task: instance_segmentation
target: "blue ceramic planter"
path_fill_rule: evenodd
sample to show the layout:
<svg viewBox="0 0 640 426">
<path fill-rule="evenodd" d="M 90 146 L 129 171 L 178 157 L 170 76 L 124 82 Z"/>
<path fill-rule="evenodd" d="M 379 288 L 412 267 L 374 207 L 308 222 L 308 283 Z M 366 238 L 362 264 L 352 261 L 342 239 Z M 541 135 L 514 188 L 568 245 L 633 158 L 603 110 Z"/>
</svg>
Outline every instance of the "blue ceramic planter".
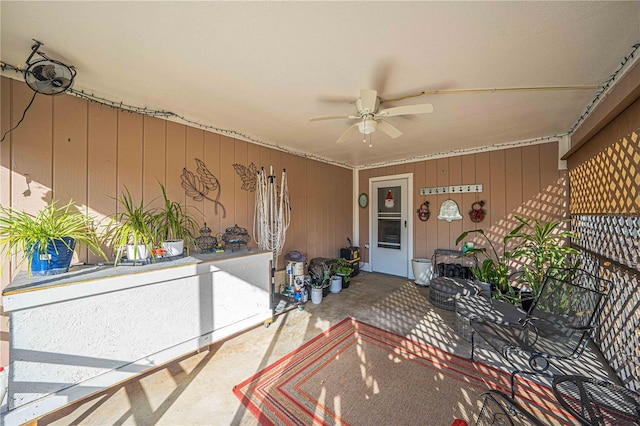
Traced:
<svg viewBox="0 0 640 426">
<path fill-rule="evenodd" d="M 31 274 L 38 276 L 53 275 L 67 272 L 72 259 L 75 246 L 75 241 L 73 238 L 65 237 L 62 239 L 66 242 L 66 246 L 63 241 L 57 240 L 48 244 L 46 253 L 40 253 L 37 244 L 34 250 L 34 254 L 31 263 Z"/>
</svg>

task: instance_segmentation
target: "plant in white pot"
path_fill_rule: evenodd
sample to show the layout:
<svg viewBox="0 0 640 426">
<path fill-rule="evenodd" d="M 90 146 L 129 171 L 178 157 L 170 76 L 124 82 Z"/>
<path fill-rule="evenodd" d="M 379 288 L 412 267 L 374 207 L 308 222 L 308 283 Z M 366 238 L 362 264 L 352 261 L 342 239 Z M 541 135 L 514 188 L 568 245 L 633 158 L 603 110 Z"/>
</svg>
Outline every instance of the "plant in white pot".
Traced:
<svg viewBox="0 0 640 426">
<path fill-rule="evenodd" d="M 119 211 L 113 218 L 113 222 L 108 234 L 113 247 L 116 252 L 116 256 L 114 266 L 121 260 L 124 251 L 128 260 L 133 262 L 147 260 L 151 255 L 153 248 L 155 231 L 156 211 L 146 206 L 142 200 L 138 203 L 135 203 L 129 190 L 125 186 L 125 190 L 117 200 L 119 205 Z"/>
<path fill-rule="evenodd" d="M 169 200 L 164 185 L 160 184 L 162 192 L 164 204 L 162 209 L 159 209 L 155 219 L 155 227 L 157 238 L 168 256 L 174 256 L 182 255 L 186 242 L 187 247 L 194 242 L 194 233 L 198 226 L 196 221 L 188 214 L 187 209 L 177 202 Z"/>
<path fill-rule="evenodd" d="M 348 288 L 354 269 L 345 259 L 339 258 L 336 262 L 334 273 L 342 278 L 342 282 L 341 285 L 343 289 Z"/>
<path fill-rule="evenodd" d="M 327 285 L 328 281 L 330 277 L 330 270 L 328 266 L 324 263 L 318 263 L 309 267 L 309 273 L 311 280 L 310 286 L 311 288 L 311 297 L 312 303 L 316 304 L 320 304 L 322 302 L 323 294 L 323 290 Z"/>
<path fill-rule="evenodd" d="M 9 259 L 13 255 L 24 255 L 17 267 L 27 260 L 27 276 L 34 275 L 52 275 L 67 272 L 77 243 L 84 245 L 93 253 L 108 259 L 101 247 L 101 242 L 96 230 L 93 218 L 76 210 L 73 201 L 57 208 L 55 200 L 41 210 L 34 216 L 26 212 L 8 207 L 0 206 L 0 252 L 4 252 L 4 258 Z"/>
</svg>

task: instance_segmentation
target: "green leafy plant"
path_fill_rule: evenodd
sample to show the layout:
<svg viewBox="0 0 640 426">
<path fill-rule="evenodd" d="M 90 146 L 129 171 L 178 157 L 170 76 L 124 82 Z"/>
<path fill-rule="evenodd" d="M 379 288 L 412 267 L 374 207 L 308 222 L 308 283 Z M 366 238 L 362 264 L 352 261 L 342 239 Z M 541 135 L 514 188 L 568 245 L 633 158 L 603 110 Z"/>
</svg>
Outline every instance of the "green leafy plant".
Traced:
<svg viewBox="0 0 640 426">
<path fill-rule="evenodd" d="M 123 249 L 129 244 L 136 246 L 134 250 L 134 262 L 137 258 L 137 246 L 146 246 L 150 253 L 153 252 L 154 238 L 156 234 L 155 228 L 156 216 L 156 210 L 145 205 L 143 199 L 139 203 L 135 203 L 129 190 L 125 186 L 125 190 L 117 200 L 121 210 L 114 216 L 112 224 L 109 230 L 108 235 L 113 247 L 116 251 L 115 265 L 119 262 L 122 256 Z"/>
<path fill-rule="evenodd" d="M 188 213 L 185 207 L 178 203 L 169 199 L 164 186 L 159 182 L 162 192 L 164 204 L 163 208 L 158 210 L 154 223 L 157 238 L 159 243 L 178 240 L 184 240 L 186 245 L 194 243 L 194 232 L 198 227 L 197 223 Z"/>
<path fill-rule="evenodd" d="M 330 278 L 330 268 L 327 264 L 323 263 L 318 263 L 309 267 L 309 272 L 311 280 L 310 287 L 317 289 L 321 289 L 327 286 L 329 282 Z"/>
<path fill-rule="evenodd" d="M 576 250 L 562 243 L 573 235 L 572 231 L 560 229 L 563 221 L 555 221 L 543 222 L 538 219 L 525 219 L 516 215 L 515 217 L 519 224 L 502 239 L 503 246 L 500 254 L 484 231 L 480 229 L 463 232 L 456 240 L 457 245 L 470 234 L 474 233 L 483 237 L 491 251 L 489 253 L 486 247 L 468 249 L 467 253 L 481 254 L 485 257 L 480 264 L 472 269 L 475 279 L 489 283 L 498 291 L 493 296 L 514 303 L 520 302 L 520 293 L 514 286 L 513 278 L 518 276 L 517 283 L 523 284 L 530 289 L 533 297 L 537 297 L 545 273 L 551 268 L 577 268 L 578 264 L 572 264 L 571 256 L 580 253 Z"/>
<path fill-rule="evenodd" d="M 518 237 L 521 229 L 525 224 L 520 224 L 506 235 L 502 240 L 502 249 L 500 254 L 491 240 L 482 229 L 471 230 L 463 232 L 456 240 L 456 246 L 470 234 L 477 234 L 483 237 L 491 250 L 490 254 L 485 247 L 476 247 L 468 249 L 466 253 L 473 254 L 482 254 L 484 258 L 479 266 L 471 268 L 476 279 L 492 284 L 498 292 L 497 295 L 506 295 L 509 297 L 514 297 L 514 289 L 511 287 L 509 278 L 511 274 L 511 263 L 515 257 L 517 257 L 518 250 L 517 245 L 514 249 L 508 250 L 507 248 L 511 240 Z"/>
<path fill-rule="evenodd" d="M 71 248 L 63 238 L 72 238 L 78 243 L 84 245 L 93 253 L 102 256 L 105 260 L 109 260 L 101 247 L 101 241 L 96 230 L 93 218 L 88 215 L 73 209 L 75 205 L 72 201 L 60 207 L 56 206 L 55 200 L 41 210 L 34 216 L 25 212 L 8 207 L 0 206 L 0 252 L 4 253 L 4 258 L 9 259 L 12 255 L 21 253 L 25 255 L 17 266 L 26 260 L 28 262 L 27 275 L 31 275 L 31 262 L 34 256 L 46 253 L 48 245 L 60 240 L 67 248 Z"/>
<path fill-rule="evenodd" d="M 351 275 L 354 269 L 349 265 L 345 259 L 339 258 L 336 262 L 333 269 L 333 273 L 343 276 L 343 283 L 349 283 L 351 279 Z"/>
<path fill-rule="evenodd" d="M 550 268 L 559 269 L 569 268 L 574 270 L 579 266 L 579 262 L 572 263 L 571 256 L 579 254 L 579 251 L 563 243 L 574 236 L 573 231 L 561 229 L 561 225 L 566 221 L 557 221 L 543 222 L 538 219 L 526 219 L 515 216 L 522 226 L 516 237 L 523 241 L 516 250 L 516 256 L 525 260 L 526 265 L 522 279 L 524 283 L 530 287 L 535 297 L 538 293 L 545 274 Z"/>
</svg>

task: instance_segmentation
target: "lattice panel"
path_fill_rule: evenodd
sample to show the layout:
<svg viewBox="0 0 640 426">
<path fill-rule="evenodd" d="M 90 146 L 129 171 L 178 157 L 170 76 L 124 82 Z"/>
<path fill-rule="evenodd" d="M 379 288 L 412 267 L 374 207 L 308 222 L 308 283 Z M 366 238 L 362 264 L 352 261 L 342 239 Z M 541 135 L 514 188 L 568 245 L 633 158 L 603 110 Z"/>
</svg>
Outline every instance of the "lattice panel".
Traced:
<svg viewBox="0 0 640 426">
<path fill-rule="evenodd" d="M 584 163 L 569 171 L 569 177 L 571 194 L 570 211 L 571 215 L 584 214 L 638 214 L 640 210 L 640 145 L 639 136 L 640 130 L 636 130 L 621 140 L 616 142 Z"/>
<path fill-rule="evenodd" d="M 633 271 L 613 266 L 605 267 L 600 265 L 600 261 L 595 257 L 583 252 L 582 257 L 582 268 L 613 282 L 613 286 L 599 319 L 600 326 L 594 340 L 610 366 L 626 387 L 636 391 L 640 390 L 640 273 Z"/>
<path fill-rule="evenodd" d="M 571 217 L 571 229 L 576 234 L 575 243 L 581 247 L 634 269 L 640 270 L 640 216 L 608 216 L 580 215 Z"/>
</svg>

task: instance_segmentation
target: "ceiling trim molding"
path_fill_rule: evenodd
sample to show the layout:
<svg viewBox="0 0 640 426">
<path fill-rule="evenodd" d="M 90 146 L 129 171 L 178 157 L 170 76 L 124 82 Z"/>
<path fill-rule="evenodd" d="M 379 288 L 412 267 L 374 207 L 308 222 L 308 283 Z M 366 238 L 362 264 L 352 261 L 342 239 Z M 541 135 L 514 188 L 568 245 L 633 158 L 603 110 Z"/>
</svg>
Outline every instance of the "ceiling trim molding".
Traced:
<svg viewBox="0 0 640 426">
<path fill-rule="evenodd" d="M 368 164 L 360 166 L 356 166 L 355 169 L 360 170 L 391 166 L 400 164 L 404 164 L 433 159 L 444 158 L 462 155 L 466 155 L 507 149 L 516 147 L 541 144 L 551 142 L 558 142 L 568 135 L 566 134 L 548 136 L 526 140 L 489 145 L 480 147 L 439 152 L 401 160 L 396 160 L 372 164 Z"/>
<path fill-rule="evenodd" d="M 568 159 L 602 129 L 640 97 L 640 67 L 636 61 L 635 66 L 619 81 L 610 90 L 597 106 L 572 134 L 571 139 L 572 144 L 571 148 L 563 157 L 564 160 Z"/>
<path fill-rule="evenodd" d="M 571 149 L 561 158 L 565 160 L 569 158 L 597 133 L 637 99 L 640 95 L 640 71 L 638 50 L 640 49 L 640 43 L 636 43 L 631 52 L 623 60 L 618 68 L 603 85 L 603 89 L 598 93 L 569 131 L 571 138 Z"/>
</svg>

